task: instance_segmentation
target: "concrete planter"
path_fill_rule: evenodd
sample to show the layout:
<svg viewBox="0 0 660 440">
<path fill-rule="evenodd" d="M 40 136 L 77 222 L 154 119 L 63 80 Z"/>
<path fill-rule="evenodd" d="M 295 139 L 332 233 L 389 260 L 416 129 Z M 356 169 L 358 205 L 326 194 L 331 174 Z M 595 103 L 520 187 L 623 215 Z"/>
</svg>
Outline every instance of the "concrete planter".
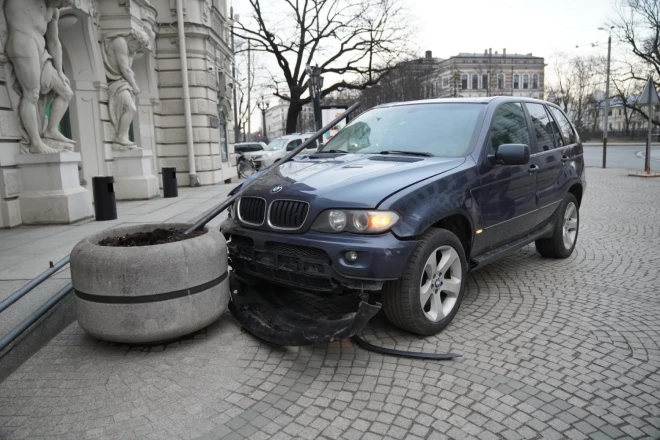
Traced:
<svg viewBox="0 0 660 440">
<path fill-rule="evenodd" d="M 71 267 L 78 323 L 85 331 L 98 338 L 111 341 L 130 343 L 149 343 L 163 341 L 189 334 L 206 326 L 217 320 L 226 308 L 229 300 L 229 284 L 226 240 L 218 230 L 208 230 L 206 234 L 180 242 L 140 247 L 110 247 L 97 245 L 105 237 L 116 237 L 131 233 L 152 231 L 158 228 L 174 228 L 188 226 L 183 224 L 152 224 L 113 229 L 90 236 L 76 245 L 71 254 Z"/>
</svg>

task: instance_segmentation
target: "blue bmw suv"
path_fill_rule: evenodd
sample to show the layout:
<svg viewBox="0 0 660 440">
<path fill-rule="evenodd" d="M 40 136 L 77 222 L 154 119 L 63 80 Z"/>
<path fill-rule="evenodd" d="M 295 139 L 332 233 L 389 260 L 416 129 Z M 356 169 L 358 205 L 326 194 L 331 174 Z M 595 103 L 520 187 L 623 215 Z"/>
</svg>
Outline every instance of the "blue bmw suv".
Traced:
<svg viewBox="0 0 660 440">
<path fill-rule="evenodd" d="M 458 311 L 465 289 L 467 273 L 534 241 L 538 252 L 544 257 L 565 258 L 572 254 L 578 237 L 580 204 L 586 187 L 582 145 L 574 127 L 559 107 L 540 100 L 509 97 L 488 98 L 430 100 L 382 105 L 360 115 L 314 154 L 293 158 L 268 174 L 251 176 L 253 181 L 231 208 L 222 230 L 228 240 L 231 267 L 240 276 L 321 294 L 369 291 L 382 293 L 383 311 L 394 325 L 421 335 L 433 335 L 448 325 Z"/>
</svg>

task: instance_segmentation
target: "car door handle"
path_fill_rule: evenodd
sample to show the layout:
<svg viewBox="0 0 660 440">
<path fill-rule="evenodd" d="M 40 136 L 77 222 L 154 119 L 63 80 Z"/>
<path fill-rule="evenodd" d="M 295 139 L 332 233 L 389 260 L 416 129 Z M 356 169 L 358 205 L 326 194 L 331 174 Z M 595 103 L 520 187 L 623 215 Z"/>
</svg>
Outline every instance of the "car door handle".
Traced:
<svg viewBox="0 0 660 440">
<path fill-rule="evenodd" d="M 571 160 L 571 158 L 565 155 L 563 155 L 561 161 L 564 162 Z"/>
<path fill-rule="evenodd" d="M 531 165 L 529 169 L 529 171 L 530 173 L 539 171 L 540 168 L 536 165 Z"/>
</svg>

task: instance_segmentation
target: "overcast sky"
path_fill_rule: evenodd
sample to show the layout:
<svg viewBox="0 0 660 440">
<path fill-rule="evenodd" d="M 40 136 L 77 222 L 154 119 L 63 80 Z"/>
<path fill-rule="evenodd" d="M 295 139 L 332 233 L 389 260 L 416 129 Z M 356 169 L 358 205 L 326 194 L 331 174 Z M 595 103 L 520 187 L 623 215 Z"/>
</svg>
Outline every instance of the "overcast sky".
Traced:
<svg viewBox="0 0 660 440">
<path fill-rule="evenodd" d="M 557 52 L 584 54 L 599 49 L 606 53 L 607 32 L 597 30 L 612 16 L 614 0 L 435 0 L 406 0 L 413 18 L 419 26 L 417 43 L 422 50 L 432 50 L 435 56 L 443 58 L 462 52 L 481 52 L 488 47 L 499 52 L 505 47 L 508 53 L 529 53 L 549 59 Z M 600 43 L 600 48 L 593 49 L 589 43 Z"/>
<path fill-rule="evenodd" d="M 447 58 L 460 52 L 473 52 L 482 53 L 487 47 L 499 52 L 505 47 L 508 53 L 532 53 L 536 56 L 543 56 L 546 60 L 546 82 L 554 80 L 552 63 L 555 54 L 562 51 L 570 55 L 597 53 L 607 55 L 607 33 L 598 29 L 614 16 L 615 0 L 404 0 L 408 6 L 413 25 L 417 28 L 416 43 L 422 56 L 425 50 L 432 50 L 434 57 Z M 250 6 L 246 0 L 233 0 L 235 12 L 245 16 L 250 14 Z M 624 47 L 614 43 L 613 58 L 621 57 Z M 264 0 L 268 3 L 275 4 L 282 0 Z M 592 47 L 591 43 L 596 43 L 597 47 Z"/>
</svg>

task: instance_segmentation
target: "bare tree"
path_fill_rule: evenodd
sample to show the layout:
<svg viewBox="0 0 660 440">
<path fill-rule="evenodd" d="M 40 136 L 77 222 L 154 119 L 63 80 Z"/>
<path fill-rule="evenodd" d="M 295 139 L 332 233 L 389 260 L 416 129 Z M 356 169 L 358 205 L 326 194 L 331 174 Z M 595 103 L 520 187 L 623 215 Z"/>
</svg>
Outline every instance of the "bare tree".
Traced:
<svg viewBox="0 0 660 440">
<path fill-rule="evenodd" d="M 619 0 L 617 6 L 617 17 L 612 23 L 619 39 L 626 44 L 639 63 L 628 63 L 624 80 L 631 80 L 639 83 L 647 81 L 649 76 L 653 75 L 656 88 L 660 87 L 660 0 Z M 624 107 L 645 120 L 649 119 L 645 106 L 638 105 L 634 102 L 623 102 Z M 654 118 L 653 125 L 660 125 L 660 120 Z"/>
<path fill-rule="evenodd" d="M 642 67 L 626 62 L 621 62 L 622 66 L 613 72 L 611 85 L 613 86 L 613 95 L 622 105 L 622 111 L 624 119 L 624 129 L 625 135 L 634 136 L 631 127 L 632 123 L 640 119 L 640 115 L 633 111 L 637 104 L 637 99 L 641 94 L 645 83 L 641 81 L 631 78 L 630 72 L 640 72 Z"/>
<path fill-rule="evenodd" d="M 328 85 L 322 89 L 322 96 L 342 89 L 364 89 L 378 83 L 385 73 L 400 60 L 407 51 L 411 28 L 407 25 L 406 14 L 403 8 L 403 0 L 276 0 L 269 2 L 262 0 L 248 0 L 251 10 L 249 20 L 235 24 L 234 31 L 237 36 L 251 41 L 253 50 L 271 54 L 280 69 L 272 78 L 273 95 L 289 102 L 286 133 L 295 132 L 297 119 L 303 105 L 309 102 L 306 66 L 315 63 L 320 67 Z M 286 10 L 286 14 L 278 14 L 274 11 Z"/>
<path fill-rule="evenodd" d="M 570 115 L 578 130 L 582 131 L 587 129 L 589 117 L 599 105 L 596 99 L 596 90 L 604 85 L 603 67 L 604 63 L 601 58 L 593 56 L 577 56 L 570 58 L 561 53 L 556 56 L 555 67 L 556 82 L 549 87 L 556 95 L 556 103 L 562 107 L 564 111 Z"/>
</svg>

